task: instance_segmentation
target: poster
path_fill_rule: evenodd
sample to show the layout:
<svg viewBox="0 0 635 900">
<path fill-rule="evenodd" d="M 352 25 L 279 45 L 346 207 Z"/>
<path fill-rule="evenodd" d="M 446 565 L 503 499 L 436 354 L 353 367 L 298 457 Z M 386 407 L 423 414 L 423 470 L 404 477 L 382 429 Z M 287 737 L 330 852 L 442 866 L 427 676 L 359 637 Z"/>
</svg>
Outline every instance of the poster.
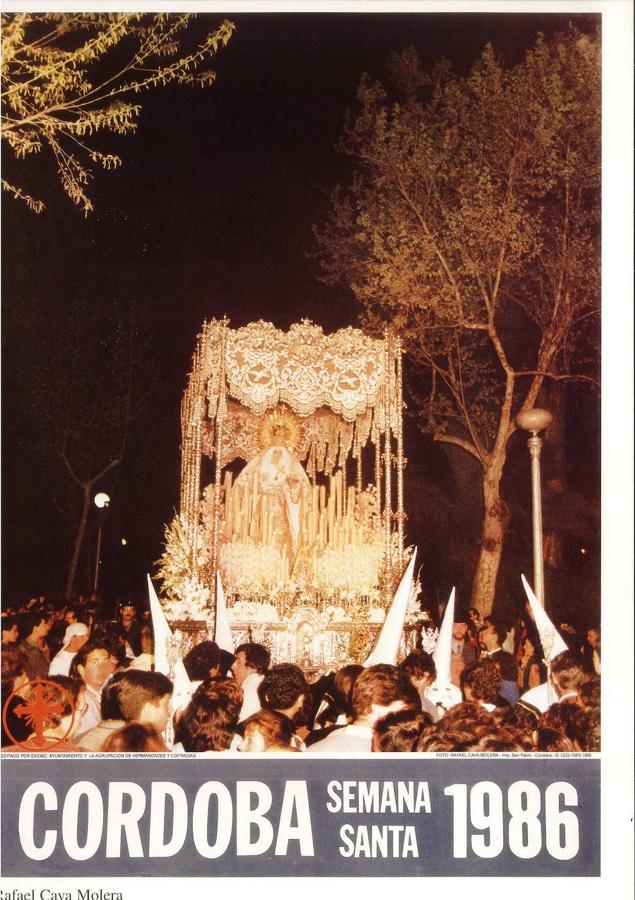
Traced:
<svg viewBox="0 0 635 900">
<path fill-rule="evenodd" d="M 629 161 L 632 96 L 630 69 L 632 12 L 627 2 L 591 3 L 439 3 L 383 4 L 381 9 L 421 14 L 495 11 L 513 16 L 528 12 L 596 12 L 602 15 L 604 50 L 604 163 L 603 320 L 604 337 L 603 464 L 603 621 L 605 641 L 602 754 L 516 758 L 429 755 L 294 760 L 294 772 L 283 759 L 107 758 L 17 758 L 2 761 L 2 900 L 121 900 L 144 896 L 207 895 L 214 890 L 257 890 L 265 896 L 344 890 L 421 890 L 488 896 L 502 885 L 521 897 L 556 888 L 564 896 L 589 897 L 601 889 L 621 891 L 632 877 L 632 778 L 631 774 L 632 712 L 624 708 L 624 672 L 632 669 L 632 646 L 624 647 L 621 635 L 631 633 L 632 544 L 631 515 L 623 515 L 624 477 L 631 470 L 632 436 L 620 423 L 632 421 L 632 393 L 619 386 L 625 370 L 630 369 L 632 324 L 631 219 L 623 200 L 633 194 Z M 280 4 L 268 11 L 281 17 L 294 11 L 368 13 L 367 5 Z M 244 4 L 192 4 L 201 12 L 247 13 Z M 11 253 L 11 237 L 4 233 L 4 253 Z M 625 484 L 632 501 L 631 475 Z M 5 3 L 2 11 L 19 8 Z"/>
</svg>

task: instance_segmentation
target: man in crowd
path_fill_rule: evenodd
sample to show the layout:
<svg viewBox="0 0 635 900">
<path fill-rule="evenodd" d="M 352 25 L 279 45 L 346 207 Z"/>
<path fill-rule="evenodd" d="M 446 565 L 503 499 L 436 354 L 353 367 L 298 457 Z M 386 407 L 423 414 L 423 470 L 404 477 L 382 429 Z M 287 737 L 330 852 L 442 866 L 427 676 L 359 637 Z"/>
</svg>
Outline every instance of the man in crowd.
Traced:
<svg viewBox="0 0 635 900">
<path fill-rule="evenodd" d="M 29 679 L 47 679 L 49 667 L 49 661 L 45 647 L 45 640 L 50 628 L 50 618 L 47 611 L 41 608 L 35 608 L 24 617 L 24 632 L 26 636 L 19 646 L 26 659 L 25 671 Z"/>
<path fill-rule="evenodd" d="M 517 690 L 517 665 L 515 660 L 503 650 L 503 644 L 507 631 L 501 623 L 491 617 L 487 617 L 485 623 L 479 632 L 480 659 L 488 658 L 498 663 L 502 673 L 502 678 L 507 684 L 503 685 L 503 691 L 511 695 Z"/>
<path fill-rule="evenodd" d="M 484 658 L 470 663 L 462 672 L 461 685 L 465 702 L 475 703 L 483 707 L 489 712 L 493 712 L 496 707 L 507 703 L 500 696 L 502 677 L 499 669 L 492 658 Z"/>
<path fill-rule="evenodd" d="M 285 663 L 273 666 L 266 674 L 259 690 L 263 708 L 275 711 L 287 717 L 293 724 L 295 733 L 294 747 L 299 750 L 305 749 L 301 736 L 297 734 L 298 729 L 302 728 L 305 735 L 307 732 L 304 711 L 305 704 L 310 696 L 310 689 L 304 674 L 300 668 L 292 664 Z"/>
<path fill-rule="evenodd" d="M 399 665 L 399 669 L 411 682 L 419 694 L 422 710 L 430 715 L 433 721 L 438 720 L 438 711 L 436 707 L 425 695 L 425 689 L 436 680 L 436 667 L 432 656 L 422 649 L 410 652 Z"/>
<path fill-rule="evenodd" d="M 417 691 L 408 679 L 394 666 L 381 664 L 366 668 L 355 681 L 351 699 L 354 717 L 354 721 L 340 729 L 333 731 L 326 737 L 307 748 L 307 753 L 347 753 L 370 752 L 372 748 L 373 732 L 374 723 L 389 713 L 408 708 L 420 711 L 421 705 Z"/>
<path fill-rule="evenodd" d="M 220 672 L 220 650 L 216 642 L 208 640 L 194 645 L 185 656 L 183 660 L 185 668 L 194 690 L 206 679 L 218 676 Z"/>
<path fill-rule="evenodd" d="M 124 636 L 132 652 L 135 657 L 141 655 L 141 638 L 139 626 L 136 620 L 136 608 L 130 601 L 124 601 L 120 606 L 119 611 L 120 621 Z"/>
<path fill-rule="evenodd" d="M 78 737 L 84 732 L 98 724 L 101 719 L 101 691 L 108 676 L 112 674 L 110 648 L 106 640 L 95 639 L 85 644 L 74 657 L 70 667 L 71 676 L 78 675 L 85 684 L 84 699 L 86 708 L 82 717 L 81 730 L 77 733 Z"/>
<path fill-rule="evenodd" d="M 260 644 L 248 641 L 237 648 L 235 654 L 236 658 L 231 668 L 234 678 L 243 691 L 243 701 L 239 721 L 246 719 L 261 708 L 261 704 L 258 689 L 263 680 L 270 663 L 270 654 L 266 647 Z"/>
<path fill-rule="evenodd" d="M 469 639 L 468 625 L 466 621 L 462 620 L 455 620 L 452 626 L 451 657 L 450 658 L 451 682 L 459 688 L 461 683 L 461 675 L 465 667 L 476 659 L 477 655 L 476 649 Z"/>
<path fill-rule="evenodd" d="M 577 703 L 579 691 L 592 677 L 592 668 L 582 655 L 573 651 L 568 650 L 562 652 L 551 661 L 549 672 L 549 677 L 555 689 L 559 703 Z"/>
<path fill-rule="evenodd" d="M 126 672 L 122 670 L 114 673 L 110 679 L 105 682 L 101 692 L 101 705 L 100 709 L 101 719 L 97 724 L 87 730 L 79 729 L 79 738 L 75 737 L 73 740 L 75 744 L 80 744 L 84 750 L 96 752 L 102 750 L 103 745 L 113 732 L 121 728 L 127 724 L 121 711 L 119 700 L 119 684 Z"/>
<path fill-rule="evenodd" d="M 79 621 L 67 626 L 64 635 L 62 649 L 55 655 L 51 661 L 48 672 L 48 676 L 59 675 L 68 676 L 71 663 L 75 655 L 84 645 L 88 640 L 89 633 L 87 625 Z"/>
<path fill-rule="evenodd" d="M 118 685 L 118 700 L 123 719 L 127 722 L 136 722 L 153 726 L 160 735 L 164 732 L 170 717 L 170 702 L 173 691 L 173 684 L 167 676 L 161 673 L 129 669 L 122 673 Z"/>
</svg>

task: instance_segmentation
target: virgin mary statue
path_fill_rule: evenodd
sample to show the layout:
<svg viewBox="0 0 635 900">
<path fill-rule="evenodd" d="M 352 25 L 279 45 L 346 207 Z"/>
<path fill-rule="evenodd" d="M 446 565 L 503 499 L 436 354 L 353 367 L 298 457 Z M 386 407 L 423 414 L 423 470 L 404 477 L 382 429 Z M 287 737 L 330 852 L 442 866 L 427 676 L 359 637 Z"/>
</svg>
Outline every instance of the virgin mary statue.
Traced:
<svg viewBox="0 0 635 900">
<path fill-rule="evenodd" d="M 280 444 L 273 444 L 250 460 L 236 479 L 234 486 L 256 491 L 257 501 L 251 517 L 256 516 L 258 521 L 266 523 L 265 529 L 260 528 L 261 542 L 273 545 L 289 561 L 291 569 L 302 542 L 303 530 L 303 503 L 311 489 L 310 481 L 303 467 L 287 448 Z"/>
</svg>

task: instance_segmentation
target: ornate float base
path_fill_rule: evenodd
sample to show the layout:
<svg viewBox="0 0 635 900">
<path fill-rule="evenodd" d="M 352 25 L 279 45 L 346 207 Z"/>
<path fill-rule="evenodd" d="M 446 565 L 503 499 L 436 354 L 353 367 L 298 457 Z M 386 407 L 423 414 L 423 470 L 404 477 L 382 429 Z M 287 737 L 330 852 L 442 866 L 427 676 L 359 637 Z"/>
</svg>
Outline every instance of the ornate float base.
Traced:
<svg viewBox="0 0 635 900">
<path fill-rule="evenodd" d="M 325 626 L 316 621 L 318 615 L 313 609 L 300 608 L 291 620 L 265 623 L 244 621 L 232 623 L 232 634 L 235 646 L 251 641 L 263 644 L 271 653 L 272 664 L 289 662 L 299 666 L 309 675 L 317 675 L 340 668 L 351 663 L 363 664 L 373 648 L 381 625 L 362 621 L 335 622 Z M 183 657 L 193 645 L 201 641 L 212 639 L 210 623 L 203 621 L 172 621 L 172 629 L 181 633 L 180 653 Z M 416 646 L 418 630 L 415 626 L 406 626 L 402 636 L 399 655 L 401 659 Z"/>
</svg>

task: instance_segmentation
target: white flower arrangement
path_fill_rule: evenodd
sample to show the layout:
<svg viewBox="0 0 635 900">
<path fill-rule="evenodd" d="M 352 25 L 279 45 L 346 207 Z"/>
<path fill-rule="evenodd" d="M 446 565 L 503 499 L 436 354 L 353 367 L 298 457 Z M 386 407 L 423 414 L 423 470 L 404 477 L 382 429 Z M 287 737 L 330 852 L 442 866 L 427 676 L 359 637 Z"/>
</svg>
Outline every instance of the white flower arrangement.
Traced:
<svg viewBox="0 0 635 900">
<path fill-rule="evenodd" d="M 328 547 L 320 553 L 305 557 L 301 548 L 293 572 L 276 546 L 258 544 L 251 538 L 220 543 L 220 563 L 230 619 L 234 622 L 275 623 L 288 616 L 300 605 L 320 607 L 332 622 L 346 622 L 361 618 L 373 623 L 383 623 L 386 598 L 380 586 L 385 547 L 385 536 L 382 522 L 372 509 L 373 492 L 369 491 L 370 514 L 365 517 L 364 542 L 360 545 L 351 543 L 339 548 Z M 209 573 L 211 558 L 213 519 L 213 484 L 205 489 L 200 505 L 200 516 L 192 548 L 191 528 L 184 518 L 177 514 L 165 530 L 165 549 L 157 564 L 166 614 L 172 620 L 204 620 L 208 618 L 212 595 Z M 411 598 L 410 621 L 417 621 L 419 612 L 415 599 Z M 391 536 L 393 554 L 397 552 L 397 534 Z M 197 565 L 191 566 L 193 554 Z"/>
<path fill-rule="evenodd" d="M 233 605 L 228 608 L 228 616 L 230 620 L 236 622 L 243 621 L 259 623 L 264 623 L 279 622 L 278 610 L 275 606 L 269 603 L 246 601 L 236 601 Z"/>
<path fill-rule="evenodd" d="M 362 546 L 348 545 L 343 549 L 328 548 L 316 558 L 315 571 L 315 584 L 319 592 L 327 596 L 335 595 L 344 599 L 351 599 L 355 596 L 377 597 L 377 588 L 378 574 L 383 558 L 383 543 L 381 539 L 376 538 Z"/>
<path fill-rule="evenodd" d="M 191 565 L 192 549 L 185 521 L 182 517 L 177 515 L 165 530 L 165 549 L 158 563 L 158 574 L 162 581 L 163 606 L 167 617 L 172 620 L 204 620 L 209 616 L 210 588 L 193 574 Z M 209 550 L 206 546 L 200 528 L 196 536 L 196 560 L 199 568 L 209 563 Z"/>
</svg>

